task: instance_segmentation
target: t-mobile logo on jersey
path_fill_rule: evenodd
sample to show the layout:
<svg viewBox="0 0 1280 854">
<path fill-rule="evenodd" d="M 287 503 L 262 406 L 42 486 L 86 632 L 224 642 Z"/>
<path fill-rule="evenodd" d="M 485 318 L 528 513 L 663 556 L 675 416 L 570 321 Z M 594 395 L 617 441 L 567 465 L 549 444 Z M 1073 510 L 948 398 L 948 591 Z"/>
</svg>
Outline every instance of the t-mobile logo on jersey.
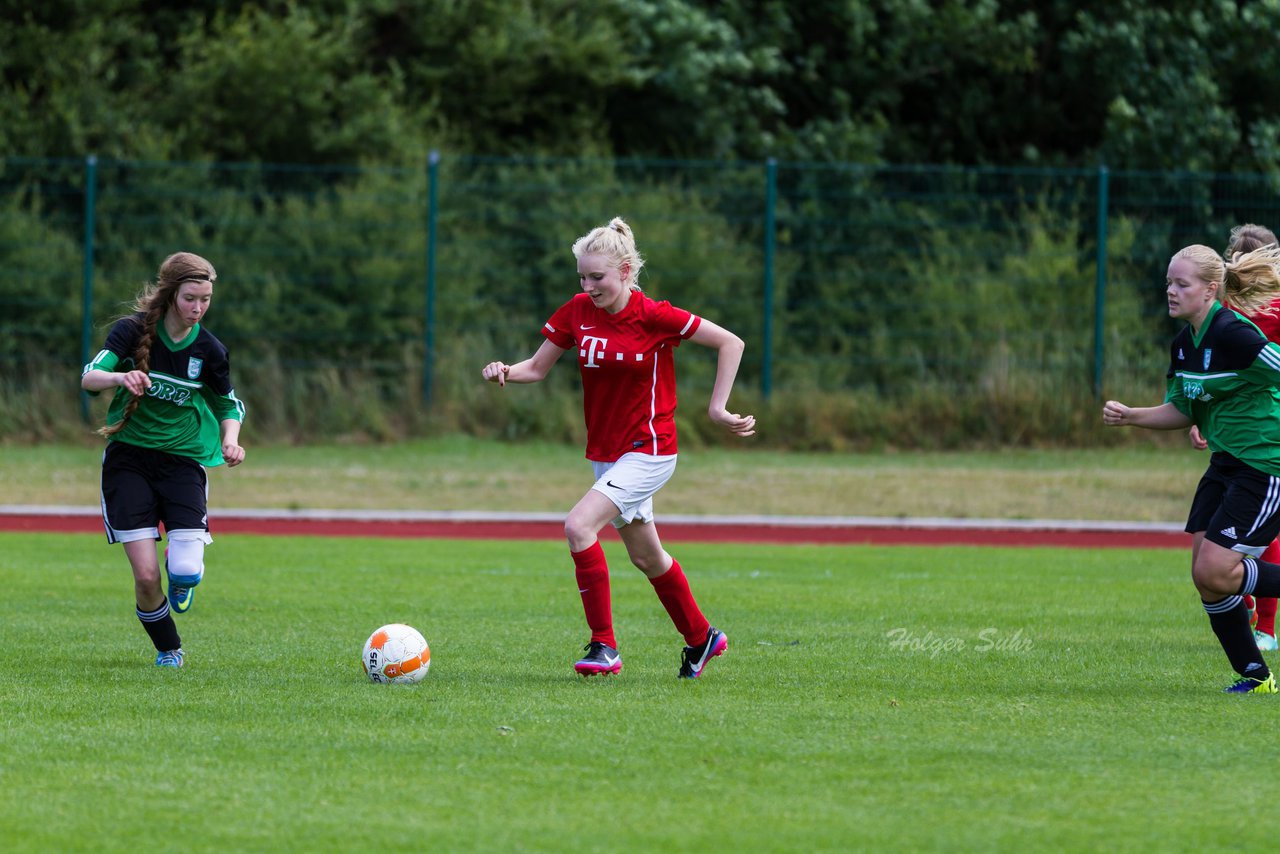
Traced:
<svg viewBox="0 0 1280 854">
<path fill-rule="evenodd" d="M 582 340 L 582 347 L 579 355 L 586 359 L 583 367 L 601 367 L 595 359 L 603 357 L 607 343 L 607 338 L 596 337 L 592 336 L 584 336 Z"/>
</svg>

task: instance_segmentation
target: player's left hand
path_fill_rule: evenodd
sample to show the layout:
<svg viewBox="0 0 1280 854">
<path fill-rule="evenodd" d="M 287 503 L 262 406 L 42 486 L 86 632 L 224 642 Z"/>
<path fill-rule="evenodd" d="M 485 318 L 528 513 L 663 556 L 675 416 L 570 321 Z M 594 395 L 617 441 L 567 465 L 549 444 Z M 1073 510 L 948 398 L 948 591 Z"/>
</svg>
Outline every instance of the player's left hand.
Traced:
<svg viewBox="0 0 1280 854">
<path fill-rule="evenodd" d="M 223 444 L 222 449 L 224 459 L 228 467 L 233 467 L 243 462 L 245 455 L 245 451 L 243 447 L 235 443 L 228 442 Z"/>
<path fill-rule="evenodd" d="M 709 410 L 709 415 L 713 421 L 723 426 L 736 435 L 747 437 L 755 434 L 755 418 L 752 414 L 744 416 L 728 412 L 727 410 L 720 409 L 718 410 Z"/>
</svg>

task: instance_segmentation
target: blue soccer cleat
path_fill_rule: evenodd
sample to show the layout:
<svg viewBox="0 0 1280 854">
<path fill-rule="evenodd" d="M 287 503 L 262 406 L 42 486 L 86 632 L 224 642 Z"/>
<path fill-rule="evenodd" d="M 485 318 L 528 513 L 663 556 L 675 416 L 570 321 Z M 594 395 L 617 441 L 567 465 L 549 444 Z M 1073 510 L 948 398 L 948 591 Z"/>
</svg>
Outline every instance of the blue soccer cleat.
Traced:
<svg viewBox="0 0 1280 854">
<path fill-rule="evenodd" d="M 158 652 L 155 664 L 159 667 L 164 667 L 181 668 L 183 665 L 184 655 L 183 650 L 181 648 L 174 650 Z"/>
<path fill-rule="evenodd" d="M 179 614 L 184 614 L 190 610 L 194 599 L 194 584 L 199 582 L 200 577 L 195 575 L 193 584 L 191 577 L 181 576 L 176 576 L 169 570 L 168 553 L 168 547 L 165 551 L 165 567 L 169 585 L 169 599 L 171 610 Z"/>
<path fill-rule="evenodd" d="M 1241 677 L 1231 685 L 1223 689 L 1223 693 L 1236 694 L 1246 694 L 1250 693 L 1267 694 L 1279 694 L 1274 674 L 1270 674 L 1264 679 L 1258 679 L 1250 677 Z"/>
<path fill-rule="evenodd" d="M 180 614 L 186 613 L 191 607 L 194 597 L 194 588 L 178 585 L 171 582 L 168 596 L 170 604 L 171 610 Z"/>
</svg>

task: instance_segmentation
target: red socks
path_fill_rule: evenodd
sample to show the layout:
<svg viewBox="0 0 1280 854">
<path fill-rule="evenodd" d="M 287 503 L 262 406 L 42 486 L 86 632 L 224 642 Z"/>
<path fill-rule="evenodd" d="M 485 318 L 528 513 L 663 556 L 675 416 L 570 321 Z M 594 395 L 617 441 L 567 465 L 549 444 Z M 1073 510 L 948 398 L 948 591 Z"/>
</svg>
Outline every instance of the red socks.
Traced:
<svg viewBox="0 0 1280 854">
<path fill-rule="evenodd" d="M 587 623 L 592 632 L 590 641 L 599 641 L 617 650 L 617 646 L 612 623 L 610 583 L 607 562 L 601 546 L 599 541 L 581 552 L 571 552 L 575 567 L 576 580 L 582 600 Z"/>
<path fill-rule="evenodd" d="M 1256 599 L 1257 606 L 1256 610 L 1257 618 L 1256 629 L 1270 635 L 1275 636 L 1275 622 L 1278 600 L 1274 598 L 1265 597 Z"/>
<path fill-rule="evenodd" d="M 1258 596 L 1258 631 L 1265 632 L 1273 637 L 1276 637 L 1276 600 L 1270 597 Z M 1280 540 L 1273 540 L 1259 559 L 1268 563 L 1280 563 Z"/>
<path fill-rule="evenodd" d="M 659 577 L 649 579 L 662 603 L 687 645 L 696 646 L 704 642 L 710 625 L 700 610 L 692 594 L 686 578 L 678 562 L 673 559 L 670 569 Z"/>
<path fill-rule="evenodd" d="M 603 549 L 598 541 L 582 552 L 571 552 L 575 567 L 575 574 L 592 640 L 602 642 L 615 649 L 617 644 L 613 631 L 609 572 Z M 695 646 L 704 642 L 710 626 L 693 597 L 687 580 L 678 562 L 673 559 L 672 565 L 666 573 L 650 580 L 659 598 L 687 645 Z"/>
</svg>

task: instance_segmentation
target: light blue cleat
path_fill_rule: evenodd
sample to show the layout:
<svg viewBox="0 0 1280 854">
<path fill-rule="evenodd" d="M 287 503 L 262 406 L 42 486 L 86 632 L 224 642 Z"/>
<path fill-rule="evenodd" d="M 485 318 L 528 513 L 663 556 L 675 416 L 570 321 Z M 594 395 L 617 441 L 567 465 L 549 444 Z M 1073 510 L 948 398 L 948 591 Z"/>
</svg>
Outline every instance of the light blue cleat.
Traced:
<svg viewBox="0 0 1280 854">
<path fill-rule="evenodd" d="M 166 667 L 181 668 L 183 665 L 184 655 L 183 650 L 181 648 L 174 650 L 158 652 L 155 664 L 159 667 Z"/>
</svg>

